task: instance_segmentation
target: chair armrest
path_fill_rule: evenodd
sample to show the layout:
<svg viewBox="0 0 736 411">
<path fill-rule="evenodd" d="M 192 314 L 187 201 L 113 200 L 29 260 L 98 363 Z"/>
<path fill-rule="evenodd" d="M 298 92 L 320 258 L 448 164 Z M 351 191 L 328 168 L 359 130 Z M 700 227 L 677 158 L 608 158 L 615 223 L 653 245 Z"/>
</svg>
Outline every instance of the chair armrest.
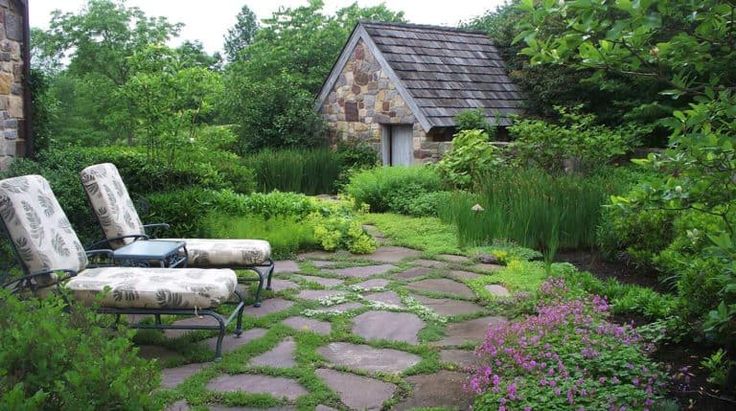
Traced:
<svg viewBox="0 0 736 411">
<path fill-rule="evenodd" d="M 33 291 L 40 288 L 44 288 L 56 286 L 64 281 L 77 275 L 77 272 L 73 270 L 63 269 L 61 270 L 46 270 L 39 272 L 33 273 L 9 280 L 6 282 L 0 285 L 3 288 L 9 288 L 10 285 L 14 284 L 16 285 L 10 289 L 13 294 L 27 287 Z M 50 284 L 46 286 L 40 287 L 32 282 L 35 278 L 44 275 L 57 274 L 62 272 L 66 275 L 58 277 L 56 282 L 54 284 Z"/>
<path fill-rule="evenodd" d="M 149 224 L 143 225 L 144 230 L 146 234 L 150 235 L 151 229 L 165 231 L 170 229 L 170 224 L 166 223 L 155 223 L 153 224 Z M 151 235 L 152 238 L 156 238 L 156 236 Z"/>
<path fill-rule="evenodd" d="M 113 250 L 107 249 L 96 249 L 94 250 L 88 250 L 86 251 L 87 257 L 105 256 L 111 259 L 113 258 L 113 254 L 114 254 Z"/>
<path fill-rule="evenodd" d="M 120 236 L 107 239 L 103 239 L 91 244 L 85 248 L 88 250 L 97 250 L 101 246 L 105 246 L 110 247 L 110 242 L 131 238 L 135 241 L 141 240 L 150 240 L 149 236 L 144 234 L 132 234 L 130 235 Z"/>
</svg>

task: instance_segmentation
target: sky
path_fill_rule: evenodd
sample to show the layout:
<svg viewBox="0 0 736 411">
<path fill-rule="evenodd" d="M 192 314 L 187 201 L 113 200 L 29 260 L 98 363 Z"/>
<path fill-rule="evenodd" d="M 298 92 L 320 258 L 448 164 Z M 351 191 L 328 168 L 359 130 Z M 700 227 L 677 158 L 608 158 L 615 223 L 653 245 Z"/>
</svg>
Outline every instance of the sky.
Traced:
<svg viewBox="0 0 736 411">
<path fill-rule="evenodd" d="M 222 50 L 223 37 L 229 28 L 234 25 L 238 13 L 243 5 L 248 5 L 256 14 L 259 19 L 269 16 L 280 7 L 296 7 L 308 4 L 307 0 L 127 0 L 127 5 L 138 7 L 150 16 L 165 16 L 171 21 L 185 24 L 178 39 L 173 41 L 174 46 L 185 40 L 200 40 L 209 53 Z M 385 3 L 391 10 L 404 11 L 406 19 L 412 23 L 455 26 L 459 22 L 481 15 L 486 11 L 504 3 L 503 0 L 358 0 L 359 5 L 366 7 Z M 86 0 L 31 0 L 30 5 L 30 22 L 32 27 L 48 28 L 51 12 L 57 8 L 65 12 L 78 12 L 86 4 Z M 352 4 L 354 0 L 325 0 L 325 10 L 331 14 L 338 9 Z"/>
</svg>

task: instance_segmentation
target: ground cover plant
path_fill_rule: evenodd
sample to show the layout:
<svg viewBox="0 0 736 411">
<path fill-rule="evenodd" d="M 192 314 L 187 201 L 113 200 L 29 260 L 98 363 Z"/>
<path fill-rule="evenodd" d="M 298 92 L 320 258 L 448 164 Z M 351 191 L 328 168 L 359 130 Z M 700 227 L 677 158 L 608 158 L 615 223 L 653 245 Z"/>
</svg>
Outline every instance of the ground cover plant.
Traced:
<svg viewBox="0 0 736 411">
<path fill-rule="evenodd" d="M 662 395 L 663 374 L 646 355 L 646 344 L 632 327 L 609 323 L 606 319 L 609 308 L 606 300 L 598 296 L 572 295 L 562 278 L 552 278 L 541 284 L 536 314 L 513 324 L 491 327 L 485 340 L 478 349 L 486 364 L 477 369 L 469 385 L 480 395 L 475 402 L 476 408 L 508 410 L 539 409 L 542 404 L 545 409 L 650 409 Z"/>
<path fill-rule="evenodd" d="M 438 173 L 430 167 L 413 166 L 411 167 L 381 167 L 360 171 L 352 175 L 349 182 L 344 189 L 345 193 L 351 196 L 359 204 L 367 204 L 372 212 L 401 211 L 406 209 L 415 197 L 439 191 L 443 188 L 442 180 Z"/>
</svg>

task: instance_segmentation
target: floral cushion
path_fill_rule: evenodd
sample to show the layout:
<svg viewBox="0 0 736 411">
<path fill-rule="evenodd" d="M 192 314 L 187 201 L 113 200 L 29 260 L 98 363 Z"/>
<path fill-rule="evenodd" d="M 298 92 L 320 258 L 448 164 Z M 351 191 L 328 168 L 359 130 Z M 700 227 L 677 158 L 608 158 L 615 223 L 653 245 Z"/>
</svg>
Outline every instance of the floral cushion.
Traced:
<svg viewBox="0 0 736 411">
<path fill-rule="evenodd" d="M 25 267 L 30 274 L 52 269 L 57 270 L 71 270 L 76 272 L 84 269 L 88 262 L 86 254 L 67 217 L 55 197 L 46 179 L 37 174 L 0 180 L 0 217 L 5 225 Z M 45 278 L 37 278 L 42 284 L 54 281 L 56 277 L 52 275 Z"/>
<path fill-rule="evenodd" d="M 267 262 L 271 255 L 271 246 L 267 241 L 259 240 L 233 239 L 164 239 L 170 241 L 185 241 L 188 254 L 188 265 L 192 267 L 243 267 L 263 264 Z"/>
<path fill-rule="evenodd" d="M 189 309 L 204 309 L 217 307 L 231 296 L 237 284 L 237 279 L 234 271 L 227 269 L 195 269 L 191 268 L 181 269 L 110 267 L 105 267 L 85 270 L 64 284 L 73 294 L 75 298 L 83 302 L 94 303 L 100 294 L 104 294 L 100 303 L 101 307 L 116 308 Z"/>
<path fill-rule="evenodd" d="M 88 167 L 80 172 L 82 182 L 92 206 L 106 237 L 112 238 L 130 235 L 145 234 L 145 230 L 116 166 L 110 163 L 105 163 Z M 118 248 L 135 240 L 134 239 L 127 238 L 122 240 L 109 242 L 111 247 Z"/>
</svg>

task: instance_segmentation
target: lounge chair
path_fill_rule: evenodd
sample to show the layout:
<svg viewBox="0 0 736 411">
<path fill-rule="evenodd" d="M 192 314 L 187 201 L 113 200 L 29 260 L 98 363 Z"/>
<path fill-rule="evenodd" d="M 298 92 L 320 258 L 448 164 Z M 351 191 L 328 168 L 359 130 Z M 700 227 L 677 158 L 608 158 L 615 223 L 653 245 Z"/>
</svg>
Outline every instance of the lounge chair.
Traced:
<svg viewBox="0 0 736 411">
<path fill-rule="evenodd" d="M 113 267 L 90 267 L 88 258 L 112 258 L 112 250 L 85 251 L 47 182 L 42 176 L 30 175 L 0 180 L 0 222 L 14 249 L 23 272 L 22 276 L 4 281 L 0 278 L 0 286 L 10 288 L 13 292 L 30 291 L 40 296 L 63 286 L 74 300 L 89 304 L 99 304 L 98 312 L 117 315 L 130 314 L 155 315 L 155 324 L 131 324 L 135 328 L 176 329 L 202 329 L 219 331 L 216 347 L 216 358 L 220 359 L 226 327 L 237 318 L 235 336 L 242 334 L 242 318 L 245 304 L 242 295 L 236 290 L 237 280 L 235 272 L 229 269 L 184 268 L 180 269 Z M 161 315 L 209 316 L 216 320 L 216 325 L 186 325 L 162 324 Z M 225 303 L 235 305 L 233 312 L 226 319 L 214 309 Z"/>
<path fill-rule="evenodd" d="M 108 245 L 108 248 L 116 249 L 133 241 L 150 239 L 147 229 L 156 228 L 168 228 L 168 224 L 143 225 L 116 166 L 110 163 L 89 166 L 80 172 L 81 180 L 105 238 L 101 243 Z M 274 266 L 271 256 L 271 247 L 267 241 L 242 239 L 161 239 L 165 240 L 186 242 L 188 257 L 187 266 L 205 268 L 226 268 L 251 270 L 258 274 L 259 285 L 257 289 L 255 307 L 260 306 L 260 295 L 266 281 L 266 289 L 270 290 Z"/>
</svg>

